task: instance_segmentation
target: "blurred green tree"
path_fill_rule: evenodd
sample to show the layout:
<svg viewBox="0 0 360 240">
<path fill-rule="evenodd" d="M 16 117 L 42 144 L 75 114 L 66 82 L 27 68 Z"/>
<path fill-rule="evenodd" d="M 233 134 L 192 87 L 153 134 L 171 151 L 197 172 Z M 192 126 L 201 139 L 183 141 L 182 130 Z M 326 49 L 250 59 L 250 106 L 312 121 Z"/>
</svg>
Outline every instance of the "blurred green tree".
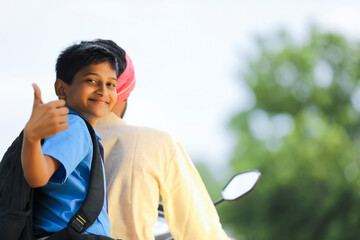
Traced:
<svg viewBox="0 0 360 240">
<path fill-rule="evenodd" d="M 252 90 L 255 101 L 249 109 L 241 112 L 232 118 L 230 125 L 238 137 L 232 160 L 232 167 L 237 171 L 255 168 L 262 172 L 262 177 L 254 192 L 238 203 L 219 206 L 220 215 L 223 222 L 232 226 L 233 235 L 238 239 L 265 239 L 318 240 L 359 239 L 360 231 L 360 185 L 359 181 L 360 149 L 360 43 L 348 41 L 345 37 L 332 33 L 324 33 L 313 27 L 307 40 L 300 44 L 293 41 L 285 31 L 281 32 L 274 38 L 269 39 L 259 38 L 258 45 L 259 54 L 254 58 L 249 60 L 247 70 L 240 76 Z"/>
</svg>

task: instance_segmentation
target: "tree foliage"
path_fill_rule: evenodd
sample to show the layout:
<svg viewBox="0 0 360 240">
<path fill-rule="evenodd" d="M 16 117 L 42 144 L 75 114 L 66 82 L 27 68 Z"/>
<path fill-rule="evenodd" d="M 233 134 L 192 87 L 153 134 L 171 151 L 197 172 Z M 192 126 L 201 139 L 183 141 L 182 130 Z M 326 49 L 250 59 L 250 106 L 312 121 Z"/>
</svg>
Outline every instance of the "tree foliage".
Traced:
<svg viewBox="0 0 360 240">
<path fill-rule="evenodd" d="M 235 204 L 228 204 L 221 208 L 221 219 L 234 227 L 234 235 L 239 239 L 316 239 L 357 239 L 360 234 L 360 206 L 360 186 L 359 177 L 360 155 L 360 43 L 348 41 L 345 37 L 332 33 L 323 33 L 313 27 L 307 40 L 300 44 L 295 43 L 285 31 L 278 34 L 274 42 L 263 38 L 258 41 L 259 56 L 248 61 L 248 67 L 241 77 L 251 89 L 256 101 L 251 108 L 238 114 L 232 118 L 230 125 L 236 134 L 238 140 L 233 154 L 232 165 L 236 171 L 240 171 L 255 168 L 262 172 L 262 178 L 252 194 Z"/>
</svg>

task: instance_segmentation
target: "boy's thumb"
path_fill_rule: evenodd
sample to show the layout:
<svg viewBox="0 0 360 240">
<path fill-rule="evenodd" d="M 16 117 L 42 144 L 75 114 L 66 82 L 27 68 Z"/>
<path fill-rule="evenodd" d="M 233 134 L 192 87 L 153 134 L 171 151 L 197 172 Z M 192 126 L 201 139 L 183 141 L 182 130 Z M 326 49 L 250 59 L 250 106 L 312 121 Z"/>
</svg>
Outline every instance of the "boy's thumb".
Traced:
<svg viewBox="0 0 360 240">
<path fill-rule="evenodd" d="M 34 103 L 33 105 L 34 107 L 39 104 L 43 104 L 43 102 L 41 98 L 41 91 L 37 84 L 32 84 L 32 85 L 34 89 Z"/>
</svg>

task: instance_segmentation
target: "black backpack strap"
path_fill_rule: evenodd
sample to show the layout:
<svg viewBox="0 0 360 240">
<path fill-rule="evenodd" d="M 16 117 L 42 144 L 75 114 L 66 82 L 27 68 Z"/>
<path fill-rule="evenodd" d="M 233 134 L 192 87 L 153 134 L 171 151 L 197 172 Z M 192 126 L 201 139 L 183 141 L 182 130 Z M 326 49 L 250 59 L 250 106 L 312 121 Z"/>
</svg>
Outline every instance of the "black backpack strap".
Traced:
<svg viewBox="0 0 360 240">
<path fill-rule="evenodd" d="M 81 207 L 78 211 L 72 218 L 69 222 L 68 226 L 76 232 L 81 233 L 85 231 L 88 227 L 92 225 L 99 215 L 103 207 L 105 190 L 104 192 L 104 182 L 102 162 L 99 147 L 97 138 L 94 130 L 90 123 L 86 119 L 79 115 L 85 122 L 87 126 L 91 136 L 93 144 L 93 157 L 91 166 L 91 170 L 88 188 L 86 197 Z"/>
<path fill-rule="evenodd" d="M 48 240 L 82 239 L 91 240 L 108 240 L 113 239 L 108 237 L 89 234 L 82 234 L 88 227 L 92 225 L 99 215 L 102 209 L 104 200 L 104 181 L 102 163 L 98 142 L 95 132 L 92 126 L 85 118 L 78 114 L 74 114 L 82 118 L 85 122 L 87 126 L 92 139 L 93 145 L 93 157 L 91 167 L 90 178 L 87 193 L 84 201 L 77 213 L 73 216 L 69 222 L 67 227 L 55 233 L 48 238 Z"/>
</svg>

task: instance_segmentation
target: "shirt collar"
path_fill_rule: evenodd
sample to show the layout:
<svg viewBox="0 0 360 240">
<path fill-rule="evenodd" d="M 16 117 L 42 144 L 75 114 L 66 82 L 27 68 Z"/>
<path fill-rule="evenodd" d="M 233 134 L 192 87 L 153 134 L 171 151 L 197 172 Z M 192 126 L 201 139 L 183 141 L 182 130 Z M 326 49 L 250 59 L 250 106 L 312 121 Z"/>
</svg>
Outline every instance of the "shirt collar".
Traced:
<svg viewBox="0 0 360 240">
<path fill-rule="evenodd" d="M 82 115 L 75 111 L 71 109 L 69 109 L 69 113 L 70 113 L 81 116 L 86 119 L 87 122 L 87 119 Z M 95 128 L 93 128 L 95 132 L 95 134 L 98 140 L 102 140 L 101 139 L 98 134 Z"/>
</svg>

